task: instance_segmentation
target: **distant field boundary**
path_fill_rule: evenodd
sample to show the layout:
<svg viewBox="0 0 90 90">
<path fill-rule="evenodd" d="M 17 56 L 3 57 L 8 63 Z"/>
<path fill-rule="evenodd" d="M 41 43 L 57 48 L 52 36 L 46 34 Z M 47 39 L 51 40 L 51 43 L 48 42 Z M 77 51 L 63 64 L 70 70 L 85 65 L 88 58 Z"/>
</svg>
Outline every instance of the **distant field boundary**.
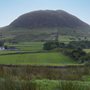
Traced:
<svg viewBox="0 0 90 90">
<path fill-rule="evenodd" d="M 9 55 L 22 54 L 27 54 L 40 53 L 47 53 L 47 51 L 17 51 L 13 53 L 6 53 L 0 54 L 0 56 L 5 55 Z"/>
<path fill-rule="evenodd" d="M 76 67 L 81 68 L 86 67 L 90 67 L 90 66 L 86 66 L 82 64 L 76 64 L 72 65 L 74 64 L 70 65 L 63 65 L 59 66 L 55 65 L 57 66 L 51 65 L 22 65 L 10 64 L 0 64 L 0 67 L 36 67 L 34 68 L 38 67 L 37 68 L 41 67 L 50 68 L 78 68 Z"/>
</svg>

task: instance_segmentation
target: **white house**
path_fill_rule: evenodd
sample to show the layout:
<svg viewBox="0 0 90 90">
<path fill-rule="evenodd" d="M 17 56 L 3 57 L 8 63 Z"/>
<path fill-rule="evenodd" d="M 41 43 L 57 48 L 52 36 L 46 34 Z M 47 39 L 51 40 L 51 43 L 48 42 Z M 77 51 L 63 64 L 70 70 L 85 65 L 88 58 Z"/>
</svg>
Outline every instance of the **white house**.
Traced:
<svg viewBox="0 0 90 90">
<path fill-rule="evenodd" d="M 4 47 L 0 47 L 0 50 L 5 50 L 5 48 Z"/>
</svg>

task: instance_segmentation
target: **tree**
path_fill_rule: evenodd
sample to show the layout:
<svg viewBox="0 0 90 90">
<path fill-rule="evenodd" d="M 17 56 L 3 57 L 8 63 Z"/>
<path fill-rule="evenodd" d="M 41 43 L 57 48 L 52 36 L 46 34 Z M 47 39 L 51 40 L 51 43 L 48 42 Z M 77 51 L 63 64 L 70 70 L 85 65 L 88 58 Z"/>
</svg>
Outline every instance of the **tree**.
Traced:
<svg viewBox="0 0 90 90">
<path fill-rule="evenodd" d="M 90 53 L 86 54 L 84 57 L 83 55 L 80 59 L 82 64 L 83 63 L 90 63 Z"/>
<path fill-rule="evenodd" d="M 76 49 L 71 52 L 71 56 L 76 60 L 80 60 L 81 57 L 86 55 L 86 54 L 81 48 L 77 48 L 79 49 Z"/>
<path fill-rule="evenodd" d="M 51 50 L 57 47 L 59 43 L 58 43 L 54 41 L 47 41 L 49 42 L 45 42 L 43 46 L 43 49 L 46 50 Z"/>
<path fill-rule="evenodd" d="M 49 41 L 44 43 L 43 48 L 45 50 L 51 50 L 55 48 L 66 48 L 66 45 L 63 43 L 59 43 L 59 42 L 55 40 L 56 41 Z"/>
<path fill-rule="evenodd" d="M 6 45 L 3 47 L 6 49 L 8 49 L 8 46 Z"/>
</svg>

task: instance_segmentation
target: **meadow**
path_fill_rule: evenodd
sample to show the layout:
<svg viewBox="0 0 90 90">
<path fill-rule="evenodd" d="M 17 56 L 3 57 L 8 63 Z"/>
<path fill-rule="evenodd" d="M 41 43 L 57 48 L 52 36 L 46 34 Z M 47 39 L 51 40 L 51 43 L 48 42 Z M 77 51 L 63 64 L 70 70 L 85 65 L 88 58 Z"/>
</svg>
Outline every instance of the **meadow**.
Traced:
<svg viewBox="0 0 90 90">
<path fill-rule="evenodd" d="M 9 80 L 8 83 L 8 85 L 4 85 L 7 83 L 6 79 L 5 81 L 0 82 L 0 87 L 2 84 L 1 90 L 90 90 L 90 82 L 86 82 L 74 81 L 63 81 L 49 80 L 43 80 L 29 81 L 17 81 Z"/>
<path fill-rule="evenodd" d="M 9 43 L 6 43 L 6 45 L 11 46 L 13 46 L 17 48 L 17 50 L 8 50 L 0 51 L 0 90 L 90 90 L 90 66 L 88 66 L 81 64 L 81 65 L 71 58 L 70 57 L 63 54 L 59 51 L 55 50 L 49 51 L 43 51 L 43 43 L 45 42 L 26 42 L 22 43 L 13 44 Z M 62 41 L 66 39 L 68 37 L 62 37 Z M 70 38 L 73 38 L 69 36 L 68 41 L 69 43 Z M 86 52 L 89 50 L 85 50 Z"/>
<path fill-rule="evenodd" d="M 0 64 L 24 64 L 39 65 L 54 65 L 69 64 L 76 64 L 76 62 L 72 59 L 67 56 L 63 55 L 62 53 L 54 52 L 48 52 L 44 53 L 37 53 L 23 54 L 9 55 L 1 55 L 0 58 Z"/>
<path fill-rule="evenodd" d="M 45 42 L 22 42 L 15 44 L 9 43 L 5 43 L 5 45 L 12 46 L 16 47 L 19 51 L 38 51 L 42 50 L 43 47 L 43 43 Z"/>
<path fill-rule="evenodd" d="M 46 66 L 38 66 L 22 65 L 0 65 L 0 90 L 90 90 L 90 66 L 86 66 L 82 65 L 82 66 L 77 65 L 73 66 L 72 64 L 72 66 L 68 65 L 62 66 L 55 66 L 57 67 L 53 66 L 54 67 Z"/>
<path fill-rule="evenodd" d="M 52 26 L 54 25 L 51 25 L 46 28 L 37 28 L 37 27 L 36 23 L 41 27 L 43 22 L 41 23 L 38 22 L 33 23 L 32 20 L 34 18 L 31 18 L 31 21 L 35 28 L 31 27 L 32 28 L 18 27 L 13 27 L 12 23 L 8 26 L 1 28 L 0 29 L 0 40 L 5 42 L 3 46 L 5 45 L 10 48 L 11 47 L 16 48 L 16 50 L 13 49 L 9 50 L 10 49 L 0 51 L 0 90 L 90 90 L 90 64 L 86 62 L 89 61 L 84 57 L 82 58 L 81 55 L 83 56 L 83 55 L 86 56 L 85 54 L 90 52 L 90 50 L 88 49 L 84 49 L 85 53 L 82 54 L 82 50 L 77 47 L 80 45 L 79 44 L 75 47 L 79 49 L 78 52 L 75 50 L 74 50 L 72 55 L 72 52 L 68 54 L 64 55 L 66 54 L 64 52 L 68 52 L 68 50 L 66 50 L 67 47 L 66 43 L 67 44 L 72 41 L 81 41 L 90 40 L 90 34 L 88 33 L 90 28 L 79 28 L 78 25 L 81 24 L 80 26 L 84 26 L 83 23 L 76 18 L 72 16 L 74 18 L 67 18 L 67 21 L 64 26 L 65 18 L 69 16 L 69 14 L 66 16 L 65 13 L 61 12 L 62 15 L 58 18 L 62 18 L 61 21 L 60 19 L 62 26 L 61 24 L 62 27 L 60 28 L 57 23 L 53 22 L 51 22 L 52 24 L 55 23 L 55 27 Z M 56 47 L 60 45 L 51 45 L 56 49 L 50 50 L 52 51 L 43 50 L 43 46 L 44 42 L 49 41 L 56 40 L 57 42 L 57 38 L 62 45 L 61 47 Z M 47 22 L 49 26 L 48 20 L 49 16 L 48 14 L 48 17 L 45 19 L 47 20 L 44 24 L 44 26 Z M 52 21 L 52 18 L 53 15 L 55 15 L 55 13 L 51 15 L 50 16 L 50 21 Z M 82 63 L 84 64 L 81 64 L 83 59 L 84 58 L 87 61 Z M 58 20 L 59 19 L 57 18 L 53 20 L 53 21 L 57 21 L 59 24 Z M 24 24 L 25 22 L 23 22 L 24 19 L 22 19 L 20 23 Z M 27 19 L 26 22 L 29 25 L 28 18 L 25 18 Z M 41 22 L 43 17 L 43 13 L 41 16 Z M 63 17 L 61 17 L 64 16 L 65 17 L 63 20 Z M 58 34 L 58 39 L 57 36 L 57 32 Z M 31 17 L 33 14 L 32 12 Z M 63 24 L 62 21 L 63 21 L 64 21 Z M 65 43 L 65 46 L 64 44 L 62 43 Z M 61 50 L 61 51 L 59 50 L 60 48 Z M 64 51 L 64 48 L 65 50 L 67 51 Z M 34 15 L 37 16 L 39 15 Z M 70 47 L 71 48 L 72 44 Z M 74 56 L 72 57 L 69 56 Z"/>
<path fill-rule="evenodd" d="M 43 43 L 45 42 L 24 42 L 22 43 L 23 42 L 16 44 L 7 43 L 4 45 L 13 46 L 17 48 L 17 50 L 8 50 L 0 51 L 0 64 L 23 64 L 28 65 L 26 64 L 31 65 L 59 65 L 66 64 L 64 65 L 71 64 L 77 64 L 77 62 L 76 62 L 71 58 L 67 56 L 66 56 L 60 52 L 55 51 L 51 51 L 47 52 L 48 51 L 43 51 Z"/>
</svg>

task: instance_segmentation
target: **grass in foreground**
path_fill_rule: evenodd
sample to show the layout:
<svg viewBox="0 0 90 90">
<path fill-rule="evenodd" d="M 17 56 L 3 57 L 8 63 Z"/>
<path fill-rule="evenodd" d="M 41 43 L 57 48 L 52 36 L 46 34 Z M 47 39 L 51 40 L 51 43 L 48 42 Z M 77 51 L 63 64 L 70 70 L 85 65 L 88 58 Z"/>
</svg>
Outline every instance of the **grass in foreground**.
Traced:
<svg viewBox="0 0 90 90">
<path fill-rule="evenodd" d="M 10 79 L 3 79 L 5 80 L 0 80 L 0 86 L 1 90 L 90 90 L 90 82 L 86 82 L 76 81 L 65 81 L 51 80 L 42 80 L 28 81 L 24 81 L 20 80 L 22 81 L 17 80 L 19 81 L 14 81 Z"/>
</svg>

